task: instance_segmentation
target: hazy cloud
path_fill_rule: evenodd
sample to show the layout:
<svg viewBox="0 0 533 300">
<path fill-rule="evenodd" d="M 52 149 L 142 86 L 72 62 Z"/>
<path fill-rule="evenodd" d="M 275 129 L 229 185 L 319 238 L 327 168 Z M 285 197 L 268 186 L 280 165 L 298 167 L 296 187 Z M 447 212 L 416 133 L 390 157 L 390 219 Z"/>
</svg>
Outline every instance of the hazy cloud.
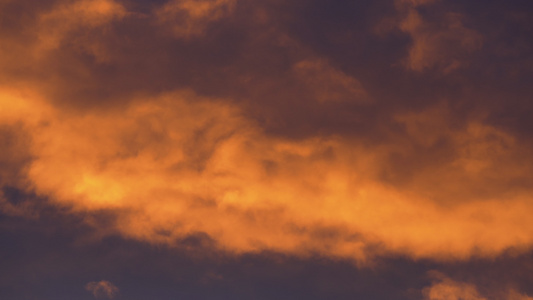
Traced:
<svg viewBox="0 0 533 300">
<path fill-rule="evenodd" d="M 481 296 L 474 285 L 469 284 L 465 283 L 461 283 L 453 281 L 447 278 L 442 278 L 442 280 L 433 284 L 430 288 L 427 288 L 424 292 L 426 300 L 487 300 L 487 298 Z"/>
<path fill-rule="evenodd" d="M 491 300 L 495 299 L 512 300 L 528 300 L 532 298 L 513 289 L 507 290 L 499 289 L 501 290 L 494 291 L 489 295 L 481 295 L 478 289 L 475 285 L 463 282 L 458 282 L 450 279 L 439 273 L 432 273 L 438 278 L 431 287 L 424 289 L 423 293 L 426 300 Z"/>
<path fill-rule="evenodd" d="M 341 71 L 337 70 L 324 61 L 318 60 L 313 61 L 307 60 L 296 63 L 293 68 L 298 79 L 310 90 L 312 95 L 320 102 L 326 102 L 330 101 L 337 102 L 349 101 L 358 102 L 364 102 L 368 101 L 366 93 L 360 82 L 356 79 L 347 75 Z"/>
<path fill-rule="evenodd" d="M 95 298 L 102 299 L 112 299 L 118 294 L 119 290 L 114 284 L 108 281 L 101 281 L 97 282 L 92 282 L 88 283 L 85 287 L 87 291 L 91 292 L 94 296 Z"/>
<path fill-rule="evenodd" d="M 168 26 L 173 34 L 177 37 L 184 38 L 189 38 L 202 35 L 210 24 L 230 15 L 236 4 L 237 0 L 173 0 L 165 4 L 155 12 L 156 17 L 159 23 L 164 26 Z"/>
<path fill-rule="evenodd" d="M 85 43 L 84 39 L 88 38 L 88 30 L 104 26 L 113 20 L 123 17 L 126 13 L 125 8 L 120 4 L 112 0 L 82 0 L 70 3 L 60 4 L 55 7 L 50 11 L 43 13 L 40 17 L 37 25 L 39 29 L 38 37 L 39 41 L 38 51 L 49 50 L 59 47 L 61 43 L 68 39 L 68 43 L 84 43 L 83 47 L 93 48 L 88 50 L 95 55 L 99 55 L 98 49 L 90 44 L 99 42 L 98 40 L 88 41 Z"/>
<path fill-rule="evenodd" d="M 410 35 L 412 42 L 405 64 L 406 68 L 416 71 L 423 71 L 427 69 L 438 69 L 444 73 L 448 73 L 461 67 L 468 63 L 469 55 L 481 48 L 483 39 L 481 34 L 472 29 L 465 27 L 463 23 L 464 16 L 459 13 L 454 12 L 436 13 L 432 15 L 430 20 L 418 12 L 417 7 L 424 5 L 430 5 L 433 1 L 404 1 L 398 6 L 400 12 L 403 16 L 399 24 L 399 28 Z"/>
</svg>

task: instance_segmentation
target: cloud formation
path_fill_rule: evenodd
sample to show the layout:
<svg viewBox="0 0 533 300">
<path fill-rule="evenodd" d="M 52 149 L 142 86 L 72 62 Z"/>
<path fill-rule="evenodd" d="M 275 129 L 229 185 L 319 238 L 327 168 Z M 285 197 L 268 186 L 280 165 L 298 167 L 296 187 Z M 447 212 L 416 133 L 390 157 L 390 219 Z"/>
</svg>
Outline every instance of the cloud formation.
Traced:
<svg viewBox="0 0 533 300">
<path fill-rule="evenodd" d="M 176 37 L 183 38 L 189 38 L 202 35 L 210 24 L 230 15 L 236 4 L 236 0 L 176 0 L 168 2 L 155 12 L 157 20 L 163 26 L 170 27 L 172 32 Z"/>
<path fill-rule="evenodd" d="M 433 20 L 427 20 L 418 12 L 418 8 L 423 6 L 432 5 L 435 1 L 396 1 L 400 16 L 402 16 L 398 26 L 400 30 L 410 35 L 413 44 L 410 47 L 408 56 L 405 61 L 405 65 L 408 69 L 421 72 L 427 69 L 437 69 L 445 73 L 450 72 L 463 66 L 468 62 L 468 57 L 475 51 L 480 49 L 482 45 L 483 39 L 482 35 L 475 30 L 465 27 L 463 23 L 464 16 L 459 13 L 451 12 L 432 14 Z"/>
<path fill-rule="evenodd" d="M 379 146 L 369 146 L 349 137 L 325 137 L 294 141 L 266 135 L 236 107 L 219 100 L 200 97 L 190 92 L 177 92 L 150 99 L 135 100 L 118 116 L 113 111 L 73 114 L 27 98 L 16 99 L 19 105 L 6 113 L 26 127 L 32 136 L 31 154 L 35 158 L 27 168 L 29 188 L 59 205 L 70 207 L 75 211 L 114 210 L 117 219 L 114 230 L 129 237 L 153 242 L 170 244 L 191 234 L 206 233 L 224 249 L 237 252 L 269 250 L 293 253 L 319 253 L 362 260 L 372 253 L 366 249 L 378 244 L 382 250 L 408 254 L 414 257 L 465 258 L 475 254 L 493 256 L 512 247 L 529 248 L 533 240 L 528 216 L 532 209 L 527 199 L 527 190 L 510 193 L 499 187 L 498 182 L 528 176 L 529 166 L 513 160 L 517 153 L 530 150 L 520 148 L 509 134 L 478 122 L 473 122 L 464 128 L 446 130 L 446 111 L 440 106 L 420 113 L 399 115 L 395 119 L 406 128 L 408 140 L 395 140 Z M 444 139 L 454 151 L 446 164 L 418 170 L 411 183 L 396 187 L 384 183 L 381 178 L 389 166 L 385 162 L 395 155 L 410 154 L 414 147 L 430 147 Z M 484 186 L 494 180 L 490 187 Z"/>
<path fill-rule="evenodd" d="M 518 292 L 515 290 L 511 289 L 507 291 L 499 291 L 494 294 L 488 295 L 481 295 L 476 286 L 468 283 L 454 281 L 446 277 L 441 274 L 437 274 L 438 280 L 430 287 L 424 289 L 423 293 L 426 300 L 486 300 L 493 299 L 516 300 L 529 300 L 533 298 Z"/>
<path fill-rule="evenodd" d="M 89 283 L 85 286 L 86 290 L 91 292 L 95 298 L 102 299 L 112 299 L 116 296 L 119 291 L 119 289 L 112 283 L 108 281 L 101 281 L 97 282 L 91 282 Z"/>
<path fill-rule="evenodd" d="M 39 51 L 57 48 L 61 42 L 64 42 L 68 37 L 68 42 L 73 43 L 78 42 L 77 37 L 69 36 L 72 31 L 76 31 L 80 29 L 88 30 L 104 26 L 113 20 L 123 17 L 126 13 L 124 7 L 118 3 L 111 0 L 87 0 L 70 3 L 60 4 L 50 11 L 41 15 L 38 22 L 41 30 L 38 34 L 40 44 Z"/>
<path fill-rule="evenodd" d="M 498 61 L 485 66 L 472 55 L 491 43 L 490 34 L 470 25 L 468 9 L 449 8 L 444 1 L 410 1 L 341 3 L 329 8 L 341 12 L 388 11 L 390 15 L 377 15 L 354 25 L 351 15 L 339 20 L 324 12 L 319 2 L 296 1 L 288 4 L 277 1 L 166 1 L 147 7 L 133 1 L 87 0 L 64 1 L 28 8 L 13 2 L 2 2 L 7 11 L 27 10 L 29 23 L 7 18 L 1 57 L 0 126 L 8 147 L 0 151 L 2 185 L 12 186 L 47 199 L 51 205 L 77 213 L 107 213 L 113 221 L 102 225 L 86 220 L 97 230 L 155 244 L 174 245 L 190 236 L 204 236 L 219 249 L 233 253 L 272 251 L 300 256 L 319 255 L 362 262 L 379 255 L 403 255 L 416 259 L 448 260 L 498 256 L 509 250 L 528 251 L 533 245 L 531 192 L 533 146 L 517 124 L 508 125 L 514 111 L 501 109 L 510 97 L 515 107 L 527 107 L 528 86 L 518 86 L 514 95 L 508 94 L 509 87 L 521 83 L 500 76 Z M 391 15 L 398 35 L 377 35 L 374 29 Z M 25 213 L 3 200 L 3 211 Z M 503 86 L 498 93 L 487 93 L 490 82 Z M 326 25 L 314 28 L 314 15 Z M 309 26 L 295 25 L 292 19 Z"/>
<path fill-rule="evenodd" d="M 361 83 L 356 79 L 345 74 L 341 71 L 337 70 L 325 62 L 318 60 L 305 60 L 294 65 L 294 71 L 298 79 L 309 89 L 311 94 L 320 102 L 333 101 L 350 101 L 361 102 L 368 101 L 366 93 Z"/>
</svg>

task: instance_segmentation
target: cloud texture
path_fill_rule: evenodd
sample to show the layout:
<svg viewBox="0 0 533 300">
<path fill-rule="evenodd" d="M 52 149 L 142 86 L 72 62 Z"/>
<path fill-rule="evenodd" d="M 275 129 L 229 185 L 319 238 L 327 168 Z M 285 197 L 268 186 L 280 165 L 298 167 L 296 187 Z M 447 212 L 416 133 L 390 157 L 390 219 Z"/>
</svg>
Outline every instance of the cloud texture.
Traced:
<svg viewBox="0 0 533 300">
<path fill-rule="evenodd" d="M 108 281 L 101 281 L 97 282 L 91 282 L 86 285 L 86 290 L 90 291 L 94 296 L 96 298 L 102 298 L 113 299 L 115 296 L 119 291 L 119 290 L 115 285 Z"/>
<path fill-rule="evenodd" d="M 533 298 L 511 289 L 507 291 L 500 291 L 497 293 L 486 296 L 481 295 L 476 286 L 472 284 L 454 281 L 440 274 L 438 274 L 439 279 L 432 286 L 425 288 L 423 292 L 425 296 L 425 299 L 432 300 L 481 300 L 494 299 L 517 300 L 529 300 Z"/>
<path fill-rule="evenodd" d="M 533 246 L 532 154 L 530 123 L 524 116 L 531 111 L 529 86 L 524 79 L 533 71 L 527 54 L 532 44 L 524 33 L 503 38 L 508 25 L 531 29 L 531 22 L 510 4 L 499 28 L 483 26 L 491 12 L 475 15 L 467 5 L 441 1 L 366 1 L 356 4 L 342 1 L 323 10 L 325 4 L 319 1 L 180 1 L 156 2 L 99 0 L 61 1 L 31 5 L 31 1 L 2 1 L 2 41 L 0 64 L 0 137 L 8 146 L 1 150 L 1 184 L 24 190 L 72 213 L 107 213 L 113 221 L 100 224 L 86 220 L 97 230 L 155 244 L 173 245 L 190 236 L 201 236 L 214 247 L 232 253 L 271 251 L 306 257 L 313 254 L 362 262 L 379 255 L 399 255 L 440 261 L 498 256 L 509 250 L 528 251 Z M 441 295 L 453 292 L 466 299 L 483 299 L 467 286 L 451 288 L 443 283 L 430 288 L 427 299 L 456 299 Z M 31 214 L 5 199 L 1 202 L 4 213 Z M 8 17 L 17 11 L 19 18 Z"/>
</svg>

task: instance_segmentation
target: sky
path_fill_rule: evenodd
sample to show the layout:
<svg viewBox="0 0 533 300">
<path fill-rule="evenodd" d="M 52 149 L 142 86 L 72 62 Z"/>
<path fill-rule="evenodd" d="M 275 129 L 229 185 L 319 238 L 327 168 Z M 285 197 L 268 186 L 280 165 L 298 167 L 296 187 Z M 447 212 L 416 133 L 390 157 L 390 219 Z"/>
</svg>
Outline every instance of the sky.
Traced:
<svg viewBox="0 0 533 300">
<path fill-rule="evenodd" d="M 277 299 L 448 300 L 533 300 L 533 48 L 533 2 L 526 0 L 331 0 L 0 0 L 0 300 Z"/>
</svg>

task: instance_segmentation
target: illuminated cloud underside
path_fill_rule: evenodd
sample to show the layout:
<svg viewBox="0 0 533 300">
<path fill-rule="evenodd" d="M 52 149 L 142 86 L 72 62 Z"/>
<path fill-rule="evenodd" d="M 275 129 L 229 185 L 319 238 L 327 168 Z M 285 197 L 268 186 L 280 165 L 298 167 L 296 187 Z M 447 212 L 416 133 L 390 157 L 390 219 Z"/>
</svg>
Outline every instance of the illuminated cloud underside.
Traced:
<svg viewBox="0 0 533 300">
<path fill-rule="evenodd" d="M 297 255 L 317 254 L 363 262 L 376 254 L 401 254 L 416 258 L 445 259 L 466 259 L 472 256 L 496 256 L 510 249 L 529 250 L 533 244 L 531 188 L 507 189 L 511 183 L 531 179 L 531 149 L 517 134 L 490 124 L 483 111 L 468 117 L 464 125 L 453 125 L 453 114 L 449 99 L 429 99 L 435 102 L 422 109 L 406 109 L 391 113 L 392 124 L 405 132 L 401 135 L 390 129 L 381 143 L 369 143 L 348 134 L 321 134 L 295 138 L 269 133 L 257 119 L 247 114 L 249 107 L 230 97 L 206 97 L 186 88 L 124 96 L 120 105 L 79 111 L 54 98 L 54 88 L 71 87 L 55 77 L 43 83 L 37 77 L 14 80 L 12 85 L 3 85 L 0 94 L 0 125 L 28 137 L 28 142 L 13 146 L 22 152 L 27 151 L 31 160 L 20 169 L 21 177 L 16 183 L 18 187 L 46 198 L 55 206 L 72 208 L 72 212 L 110 212 L 117 220 L 107 225 L 93 224 L 97 229 L 150 243 L 173 245 L 186 236 L 205 233 L 223 250 L 240 253 L 268 250 Z M 99 38 L 110 24 L 132 16 L 120 3 L 109 0 L 84 0 L 58 4 L 37 19 L 32 41 L 10 41 L 2 51 L 26 64 L 12 49 L 30 48 L 22 51 L 37 68 L 66 43 L 98 64 L 120 59 Z M 434 1 L 396 1 L 398 17 L 392 27 L 408 35 L 413 40 L 400 65 L 408 71 L 421 72 L 433 69 L 445 75 L 466 66 L 468 57 L 484 43 L 481 35 L 463 24 L 461 15 L 450 13 L 445 16 L 445 26 L 430 27 L 414 8 Z M 347 74 L 316 54 L 294 46 L 294 58 L 286 75 L 321 105 L 352 103 L 369 106 L 373 101 L 363 82 Z M 153 11 L 153 26 L 181 41 L 202 38 L 211 23 L 232 17 L 237 1 L 190 1 L 169 1 Z M 387 179 L 395 157 L 416 156 L 419 151 L 437 147 L 443 139 L 451 149 L 444 160 L 432 162 L 431 167 L 407 168 L 404 175 L 411 178 L 400 185 Z M 434 286 L 429 293 L 429 299 L 436 299 L 443 286 Z M 14 214 L 16 209 L 3 200 L 3 211 Z M 82 78 L 91 78 L 81 66 L 75 73 Z M 6 58 L 1 64 L 13 68 L 12 62 Z M 281 35 L 278 39 L 290 44 L 291 39 Z M 77 35 L 81 27 L 92 34 Z M 250 83 L 250 77 L 238 79 Z"/>
</svg>

